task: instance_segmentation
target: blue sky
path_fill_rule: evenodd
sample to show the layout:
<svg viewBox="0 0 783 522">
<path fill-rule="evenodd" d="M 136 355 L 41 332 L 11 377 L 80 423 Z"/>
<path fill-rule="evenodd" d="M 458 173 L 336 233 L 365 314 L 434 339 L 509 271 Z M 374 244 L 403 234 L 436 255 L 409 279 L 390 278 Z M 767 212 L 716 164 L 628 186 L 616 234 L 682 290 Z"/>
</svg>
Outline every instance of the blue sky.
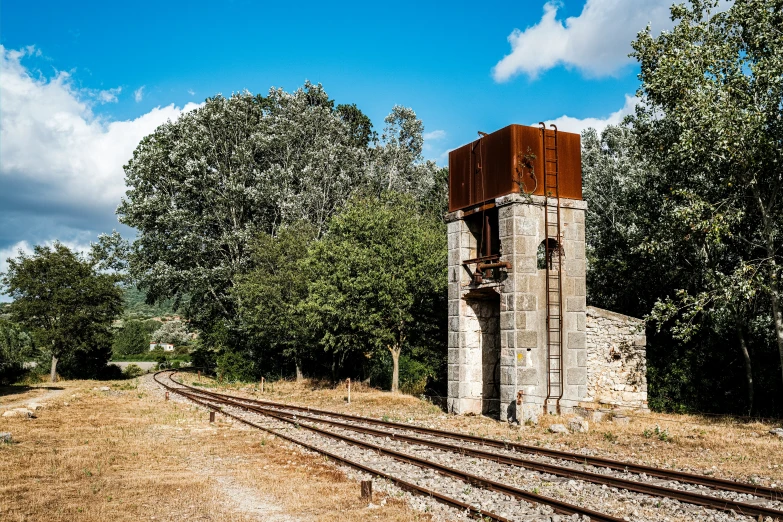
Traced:
<svg viewBox="0 0 783 522">
<path fill-rule="evenodd" d="M 427 157 L 447 165 L 447 151 L 475 138 L 478 130 L 489 132 L 511 123 L 532 124 L 541 120 L 554 121 L 570 131 L 617 121 L 633 108 L 638 69 L 628 57 L 630 39 L 649 22 L 656 32 L 670 26 L 667 0 L 598 0 L 432 3 L 418 2 L 265 4 L 238 0 L 231 2 L 1 2 L 0 15 L 0 272 L 6 257 L 17 250 L 58 239 L 74 247 L 85 247 L 100 234 L 119 227 L 113 213 L 124 191 L 122 168 L 139 139 L 164 121 L 216 94 L 246 90 L 262 94 L 272 86 L 293 90 L 308 80 L 321 83 L 337 103 L 356 103 L 381 131 L 384 117 L 395 103 L 412 107 L 425 124 Z"/>
</svg>

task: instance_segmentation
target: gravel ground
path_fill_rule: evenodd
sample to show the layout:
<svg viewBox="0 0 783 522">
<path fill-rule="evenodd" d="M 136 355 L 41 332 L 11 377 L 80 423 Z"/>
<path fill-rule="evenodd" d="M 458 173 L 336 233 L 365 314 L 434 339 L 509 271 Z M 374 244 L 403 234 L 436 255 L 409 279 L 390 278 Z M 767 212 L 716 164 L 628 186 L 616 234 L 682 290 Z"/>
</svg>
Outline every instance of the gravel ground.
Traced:
<svg viewBox="0 0 783 522">
<path fill-rule="evenodd" d="M 451 451 L 441 451 L 427 446 L 407 443 L 387 437 L 381 438 L 332 426 L 327 428 L 330 432 L 343 435 L 431 461 L 525 490 L 628 520 L 639 521 L 716 521 L 720 522 L 757 520 L 757 519 L 686 504 L 673 499 L 649 496 L 579 480 L 570 479 L 496 463 L 489 460 L 463 456 Z M 513 520 L 580 520 L 579 516 L 569 517 L 555 515 L 549 506 L 535 505 L 502 494 L 471 486 L 465 482 L 438 474 L 433 470 L 423 469 L 345 442 L 336 440 L 281 421 L 272 421 L 268 418 L 236 408 L 227 408 L 231 413 L 256 422 L 262 417 L 264 425 L 301 441 L 357 461 L 376 470 L 463 501 L 473 506 Z M 492 448 L 493 452 L 599 473 L 681 489 L 733 500 L 748 501 L 776 509 L 783 509 L 783 503 L 732 492 L 716 491 L 709 488 L 598 468 L 558 459 Z M 468 515 L 421 495 L 412 495 L 401 490 L 388 481 L 375 477 L 374 488 L 396 497 L 403 497 L 415 508 L 428 513 L 441 520 L 466 520 Z M 419 434 L 406 433 L 417 437 L 455 445 L 480 448 L 486 452 L 487 447 Z M 370 479 L 369 475 L 351 468 L 347 475 L 363 480 Z M 172 394 L 172 400 L 188 401 L 182 397 Z M 163 394 L 150 378 L 147 382 Z"/>
<path fill-rule="evenodd" d="M 557 466 L 609 476 L 681 490 L 733 501 L 747 502 L 777 510 L 783 510 L 783 502 L 747 494 L 715 489 L 704 486 L 670 480 L 666 480 L 641 474 L 613 470 L 606 468 L 582 464 L 570 460 L 558 459 L 546 456 L 498 448 L 492 448 L 469 442 L 465 442 L 398 429 L 388 429 L 389 432 L 407 435 L 435 442 L 444 443 L 456 446 L 487 451 L 495 454 L 525 459 Z M 348 424 L 378 429 L 379 427 L 368 423 L 353 422 L 342 419 L 325 416 L 310 415 L 313 417 L 334 420 Z M 288 410 L 289 413 L 296 414 L 294 410 Z M 564 479 L 555 477 L 559 482 Z M 778 485 L 772 482 L 772 488 Z"/>
</svg>

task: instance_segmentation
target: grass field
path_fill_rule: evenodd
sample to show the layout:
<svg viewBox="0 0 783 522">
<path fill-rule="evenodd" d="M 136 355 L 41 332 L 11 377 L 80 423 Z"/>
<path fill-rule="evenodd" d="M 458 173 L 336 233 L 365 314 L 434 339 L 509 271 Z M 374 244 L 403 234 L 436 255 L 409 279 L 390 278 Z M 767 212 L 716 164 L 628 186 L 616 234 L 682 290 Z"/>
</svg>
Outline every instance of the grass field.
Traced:
<svg viewBox="0 0 783 522">
<path fill-rule="evenodd" d="M 346 521 L 381 520 L 408 521 L 429 519 L 395 500 L 376 495 L 372 508 L 359 498 L 359 486 L 322 459 L 302 454 L 278 439 L 222 420 L 210 426 L 207 414 L 193 406 L 173 401 L 165 402 L 133 380 L 113 382 L 69 381 L 58 383 L 59 395 L 45 399 L 46 407 L 36 412 L 38 419 L 0 418 L 0 431 L 12 432 L 15 443 L 0 445 L 0 519 L 4 521 L 122 521 L 157 520 L 236 521 L 256 520 L 283 521 L 303 520 Z M 32 399 L 42 393 L 24 389 L 22 398 Z M 5 393 L 0 408 L 18 398 Z M 92 388 L 111 385 L 111 392 L 101 392 Z"/>
</svg>

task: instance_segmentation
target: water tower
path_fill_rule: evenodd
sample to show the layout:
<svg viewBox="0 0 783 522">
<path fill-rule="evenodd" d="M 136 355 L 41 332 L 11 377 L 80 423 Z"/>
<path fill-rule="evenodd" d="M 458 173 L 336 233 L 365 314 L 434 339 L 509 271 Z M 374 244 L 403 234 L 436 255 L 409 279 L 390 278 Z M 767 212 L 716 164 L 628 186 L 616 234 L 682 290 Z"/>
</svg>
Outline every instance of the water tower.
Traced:
<svg viewBox="0 0 783 522">
<path fill-rule="evenodd" d="M 586 331 L 585 203 L 582 198 L 580 136 L 543 125 L 536 127 L 509 125 L 449 153 L 449 211 L 447 215 L 449 260 L 448 408 L 451 412 L 483 414 L 505 418 L 509 407 L 522 391 L 525 407 L 553 413 L 576 407 L 588 398 L 588 365 Z"/>
</svg>

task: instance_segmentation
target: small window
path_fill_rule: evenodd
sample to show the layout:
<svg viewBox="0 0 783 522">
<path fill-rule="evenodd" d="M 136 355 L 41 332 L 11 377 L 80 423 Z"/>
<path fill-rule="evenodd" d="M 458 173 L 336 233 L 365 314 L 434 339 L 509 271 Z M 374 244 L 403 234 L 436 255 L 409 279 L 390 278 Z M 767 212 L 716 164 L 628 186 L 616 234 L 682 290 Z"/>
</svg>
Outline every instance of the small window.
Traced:
<svg viewBox="0 0 783 522">
<path fill-rule="evenodd" d="M 553 238 L 548 238 L 540 243 L 537 253 L 537 269 L 547 269 L 547 257 L 549 264 L 549 270 L 553 269 L 561 257 L 564 257 L 564 251 L 557 241 Z"/>
</svg>

